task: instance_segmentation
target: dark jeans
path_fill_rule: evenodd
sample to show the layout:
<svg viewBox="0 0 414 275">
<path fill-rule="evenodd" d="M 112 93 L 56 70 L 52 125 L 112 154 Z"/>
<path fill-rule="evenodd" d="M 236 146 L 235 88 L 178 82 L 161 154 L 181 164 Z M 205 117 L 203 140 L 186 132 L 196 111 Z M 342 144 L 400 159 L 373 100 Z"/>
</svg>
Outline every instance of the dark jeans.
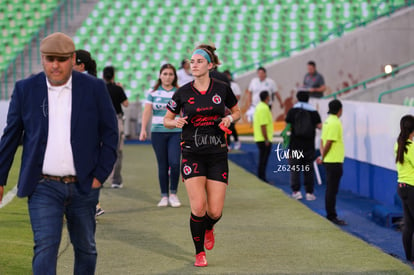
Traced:
<svg viewBox="0 0 414 275">
<path fill-rule="evenodd" d="M 52 275 L 56 274 L 57 257 L 61 238 L 63 223 L 63 216 L 66 216 L 67 223 L 70 239 L 74 249 L 75 260 L 74 267 L 74 274 L 78 275 L 89 274 L 94 274 L 96 265 L 97 253 L 95 242 L 95 234 L 96 224 L 95 217 L 99 194 L 99 189 L 92 189 L 89 194 L 80 194 L 75 184 L 65 184 L 57 181 L 41 180 L 37 186 L 33 194 L 29 197 L 28 204 L 30 219 L 34 236 L 34 254 L 32 265 L 34 275 Z"/>
<path fill-rule="evenodd" d="M 399 183 L 398 189 L 397 191 L 402 201 L 404 216 L 404 222 L 402 238 L 404 248 L 407 261 L 414 262 L 414 186 L 408 185 L 403 183 Z"/>
<path fill-rule="evenodd" d="M 271 150 L 272 146 L 271 142 L 267 147 L 265 143 L 266 142 L 256 142 L 257 146 L 259 150 L 259 157 L 258 170 L 257 174 L 260 179 L 264 181 L 267 181 L 266 176 L 266 169 L 269 157 Z"/>
<path fill-rule="evenodd" d="M 114 165 L 114 168 L 112 174 L 112 184 L 114 184 L 121 185 L 123 180 L 122 177 L 121 173 L 122 165 L 123 154 L 124 134 L 124 126 L 123 115 L 121 114 L 117 114 L 118 123 L 119 137 L 117 149 L 117 159 Z"/>
<path fill-rule="evenodd" d="M 181 152 L 180 141 L 181 133 L 177 132 L 170 133 L 158 132 L 152 132 L 151 139 L 153 148 L 155 152 L 158 164 L 158 174 L 160 187 L 162 196 L 168 196 L 169 193 L 176 194 L 177 190 L 180 172 L 180 158 Z"/>
<path fill-rule="evenodd" d="M 336 198 L 339 188 L 340 180 L 343 174 L 343 163 L 324 163 L 325 168 L 326 172 L 326 185 L 325 202 L 325 206 L 327 214 L 327 218 L 331 220 L 337 218 L 336 205 Z"/>
<path fill-rule="evenodd" d="M 301 158 L 299 159 L 295 158 L 289 160 L 290 169 L 291 173 L 290 182 L 292 191 L 295 192 L 300 191 L 301 185 L 300 180 L 301 174 L 303 171 L 304 179 L 304 185 L 307 193 L 313 194 L 314 190 L 314 173 L 313 162 L 312 158 Z"/>
</svg>

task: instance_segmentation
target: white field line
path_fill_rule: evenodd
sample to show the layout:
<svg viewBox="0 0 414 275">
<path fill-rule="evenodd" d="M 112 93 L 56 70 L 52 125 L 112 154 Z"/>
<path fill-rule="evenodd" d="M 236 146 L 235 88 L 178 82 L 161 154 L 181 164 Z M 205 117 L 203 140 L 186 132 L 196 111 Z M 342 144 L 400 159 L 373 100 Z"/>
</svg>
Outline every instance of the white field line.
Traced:
<svg viewBox="0 0 414 275">
<path fill-rule="evenodd" d="M 0 209 L 4 207 L 10 202 L 11 202 L 16 195 L 17 191 L 17 185 L 15 185 L 12 190 L 11 190 L 7 193 L 6 194 L 3 198 L 2 203 L 0 203 Z"/>
</svg>

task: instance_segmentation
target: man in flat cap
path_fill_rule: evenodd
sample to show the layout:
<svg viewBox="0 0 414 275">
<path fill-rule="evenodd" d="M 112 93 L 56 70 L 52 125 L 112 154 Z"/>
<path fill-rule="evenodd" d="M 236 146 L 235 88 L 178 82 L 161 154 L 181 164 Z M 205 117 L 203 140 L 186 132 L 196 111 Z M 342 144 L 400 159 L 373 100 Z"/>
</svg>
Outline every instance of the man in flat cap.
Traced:
<svg viewBox="0 0 414 275">
<path fill-rule="evenodd" d="M 8 174 L 20 139 L 23 134 L 23 154 L 17 193 L 18 197 L 28 197 L 28 207 L 34 238 L 33 274 L 56 274 L 57 257 L 61 236 L 64 214 L 66 217 L 68 229 L 75 256 L 74 274 L 94 274 L 95 270 L 97 254 L 95 243 L 95 207 L 98 201 L 100 187 L 112 171 L 117 155 L 118 130 L 116 116 L 104 82 L 98 79 L 72 70 L 75 59 L 75 47 L 71 38 L 62 33 L 54 33 L 43 39 L 40 46 L 44 71 L 38 74 L 17 82 L 13 92 L 7 117 L 7 123 L 0 141 L 0 195 L 7 180 Z"/>
</svg>

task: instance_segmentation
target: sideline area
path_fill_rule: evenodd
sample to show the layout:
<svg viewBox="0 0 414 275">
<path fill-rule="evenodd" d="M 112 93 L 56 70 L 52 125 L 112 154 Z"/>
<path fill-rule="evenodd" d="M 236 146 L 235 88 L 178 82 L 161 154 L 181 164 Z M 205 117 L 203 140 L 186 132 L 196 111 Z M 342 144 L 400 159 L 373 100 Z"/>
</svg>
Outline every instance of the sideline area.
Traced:
<svg viewBox="0 0 414 275">
<path fill-rule="evenodd" d="M 181 208 L 158 208 L 159 192 L 155 157 L 150 145 L 126 145 L 124 151 L 124 189 L 110 189 L 108 183 L 101 193 L 101 203 L 106 213 L 98 218 L 96 237 L 99 255 L 96 274 L 275 274 L 413 274 L 412 268 L 378 249 L 343 231 L 300 203 L 291 199 L 279 189 L 261 182 L 254 176 L 230 162 L 230 181 L 223 218 L 216 227 L 216 247 L 207 253 L 209 266 L 205 268 L 197 268 L 193 266 L 194 250 L 189 230 L 189 207 L 184 185 L 180 183 L 179 196 L 183 204 Z M 7 245 L 0 249 L 0 274 L 30 274 L 32 248 L 31 231 L 28 222 L 26 200 L 16 199 L 0 211 L 0 243 Z M 62 241 L 61 252 L 58 263 L 58 274 L 73 274 L 73 254 L 65 233 Z M 13 223 L 15 233 L 7 231 L 9 220 L 20 219 Z M 10 256 L 10 252 L 19 245 L 22 252 Z M 11 272 L 3 273 L 5 265 L 13 268 Z M 16 179 L 14 174 L 10 182 Z"/>
<path fill-rule="evenodd" d="M 230 181 L 223 218 L 216 227 L 216 246 L 211 252 L 207 252 L 208 268 L 193 268 L 194 252 L 188 225 L 190 212 L 184 185 L 180 183 L 179 194 L 183 206 L 177 209 L 156 207 L 159 197 L 159 190 L 156 172 L 156 162 L 151 146 L 145 145 L 125 146 L 124 161 L 124 188 L 116 190 L 105 187 L 101 192 L 101 201 L 106 213 L 98 219 L 96 234 L 99 252 L 97 274 L 328 274 L 406 274 L 413 273 L 411 267 L 384 253 L 378 249 L 343 231 L 310 210 L 305 206 L 287 197 L 281 190 L 262 183 L 253 176 L 232 163 L 230 165 Z M 62 254 L 59 260 L 59 274 L 72 274 L 72 253 L 70 248 Z"/>
<path fill-rule="evenodd" d="M 372 211 L 376 206 L 382 204 L 375 200 L 355 194 L 349 191 L 340 190 L 337 197 L 337 211 L 340 218 L 346 220 L 349 225 L 341 227 L 342 230 L 346 231 L 363 240 L 382 249 L 386 253 L 405 261 L 405 255 L 401 239 L 401 232 L 394 228 L 386 227 L 377 223 L 373 219 Z M 284 191 L 287 196 L 291 196 L 290 177 L 290 172 L 275 172 L 278 168 L 279 164 L 287 164 L 286 159 L 281 162 L 277 159 L 275 151 L 278 145 L 274 143 L 269 159 L 269 163 L 267 167 L 267 178 L 270 184 Z M 256 144 L 250 143 L 243 143 L 242 148 L 243 151 L 236 152 L 229 155 L 230 160 L 254 175 L 256 174 L 257 168 L 258 152 Z M 320 166 L 319 169 L 322 180 L 322 185 L 315 184 L 315 194 L 317 198 L 315 201 L 308 201 L 302 198 L 301 203 L 307 206 L 307 207 L 323 217 L 326 216 L 324 195 L 326 186 L 324 167 Z M 301 192 L 304 194 L 303 178 L 302 180 Z"/>
</svg>

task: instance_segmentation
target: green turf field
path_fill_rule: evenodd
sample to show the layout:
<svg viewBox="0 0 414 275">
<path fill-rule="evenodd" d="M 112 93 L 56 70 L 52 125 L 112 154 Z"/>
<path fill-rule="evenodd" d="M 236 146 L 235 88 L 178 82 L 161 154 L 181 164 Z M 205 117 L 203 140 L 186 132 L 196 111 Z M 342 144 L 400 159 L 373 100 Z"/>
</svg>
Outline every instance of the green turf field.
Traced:
<svg viewBox="0 0 414 275">
<path fill-rule="evenodd" d="M 216 227 L 216 247 L 207 253 L 209 266 L 205 268 L 193 267 L 194 251 L 188 225 L 190 211 L 183 183 L 180 187 L 178 194 L 183 204 L 182 208 L 156 208 L 159 196 L 155 157 L 149 145 L 125 146 L 124 157 L 124 189 L 103 188 L 101 195 L 101 202 L 106 213 L 98 219 L 96 238 L 98 247 L 98 257 L 97 274 L 113 274 L 117 275 L 132 274 L 412 274 L 413 270 L 407 265 L 360 240 L 342 231 L 298 202 L 289 198 L 279 190 L 263 183 L 234 164 L 230 165 L 230 181 L 223 218 Z M 17 199 L 0 211 L 0 274 L 30 274 L 32 243 L 30 226 L 28 222 L 26 199 Z M 58 274 L 73 274 L 73 254 L 65 233 L 58 264 Z"/>
<path fill-rule="evenodd" d="M 15 199 L 5 207 L 0 209 L 0 275 L 14 275 L 31 274 L 31 267 L 33 243 L 33 239 L 27 209 L 27 199 Z M 8 182 L 5 189 L 5 194 L 16 185 L 19 171 L 21 150 L 19 149 L 16 155 L 12 170 L 10 172 Z"/>
</svg>

